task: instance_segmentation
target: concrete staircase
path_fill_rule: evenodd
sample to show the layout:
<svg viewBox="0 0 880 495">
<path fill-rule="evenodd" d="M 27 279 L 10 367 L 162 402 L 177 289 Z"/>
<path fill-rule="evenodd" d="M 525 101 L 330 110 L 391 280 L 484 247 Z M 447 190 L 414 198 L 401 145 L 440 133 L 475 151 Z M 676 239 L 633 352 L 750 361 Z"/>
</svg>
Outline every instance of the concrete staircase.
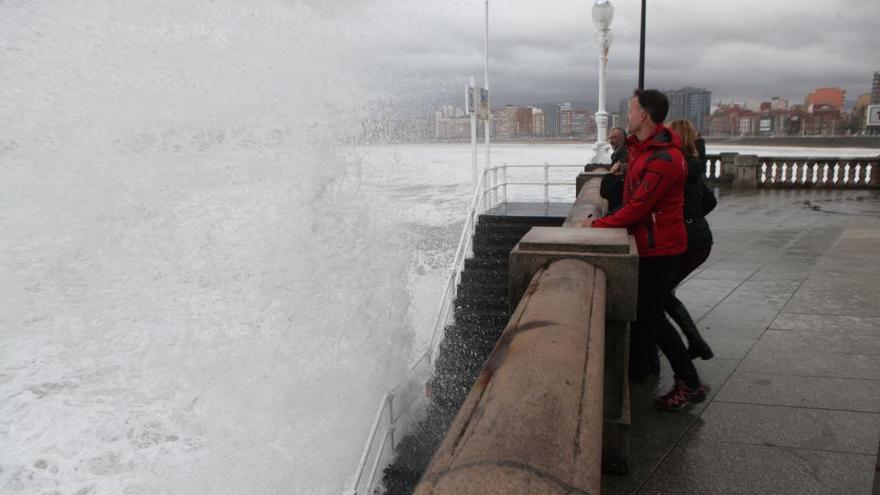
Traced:
<svg viewBox="0 0 880 495">
<path fill-rule="evenodd" d="M 479 216 L 473 240 L 473 257 L 466 260 L 455 302 L 454 323 L 446 327 L 433 375 L 427 386 L 431 399 L 426 416 L 397 446 L 395 460 L 385 469 L 383 481 L 388 494 L 411 494 L 437 449 L 511 316 L 511 311 L 519 301 L 509 301 L 508 261 L 510 251 L 531 228 L 537 226 L 561 226 L 565 218 L 559 209 L 535 213 L 516 209 L 512 211 L 503 205 Z M 628 355 L 627 322 L 607 321 L 606 326 L 603 449 L 603 473 L 625 475 L 628 470 L 630 419 L 630 402 L 626 368 Z"/>
<path fill-rule="evenodd" d="M 388 494 L 408 494 L 412 492 L 440 443 L 511 316 L 510 303 L 508 299 L 508 254 L 519 240 L 532 226 L 561 226 L 565 216 L 511 214 L 502 205 L 479 216 L 473 241 L 473 257 L 466 260 L 455 302 L 454 323 L 447 326 L 436 363 L 434 375 L 427 385 L 431 400 L 426 418 L 397 444 L 395 461 L 385 469 L 383 480 Z"/>
</svg>

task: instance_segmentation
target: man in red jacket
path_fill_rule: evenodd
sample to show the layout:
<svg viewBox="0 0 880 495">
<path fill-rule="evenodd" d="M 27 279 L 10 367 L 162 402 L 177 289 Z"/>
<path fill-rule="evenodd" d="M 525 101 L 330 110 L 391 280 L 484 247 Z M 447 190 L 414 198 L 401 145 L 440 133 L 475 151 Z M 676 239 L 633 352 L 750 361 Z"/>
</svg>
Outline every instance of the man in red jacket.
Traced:
<svg viewBox="0 0 880 495">
<path fill-rule="evenodd" d="M 687 166 L 682 154 L 680 138 L 662 124 L 668 113 L 669 103 L 664 94 L 656 90 L 636 90 L 629 102 L 628 124 L 630 135 L 627 141 L 629 167 L 624 180 L 623 206 L 610 215 L 600 219 L 584 222 L 584 226 L 603 228 L 626 228 L 635 238 L 640 257 L 637 320 L 632 326 L 630 357 L 630 378 L 634 381 L 644 380 L 650 372 L 659 372 L 655 350 L 650 343 L 655 342 L 666 356 L 675 374 L 675 385 L 668 394 L 655 398 L 655 405 L 662 410 L 677 410 L 705 399 L 706 391 L 678 333 L 665 317 L 664 308 L 681 255 L 687 248 L 687 235 L 683 217 L 684 187 L 687 175 Z"/>
</svg>

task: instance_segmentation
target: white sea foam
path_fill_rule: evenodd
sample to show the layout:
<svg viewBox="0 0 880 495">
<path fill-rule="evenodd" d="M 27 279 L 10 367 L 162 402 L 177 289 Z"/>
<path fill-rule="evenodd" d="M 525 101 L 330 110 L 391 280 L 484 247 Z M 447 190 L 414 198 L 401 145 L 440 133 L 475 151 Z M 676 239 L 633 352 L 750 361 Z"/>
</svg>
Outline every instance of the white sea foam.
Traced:
<svg viewBox="0 0 880 495">
<path fill-rule="evenodd" d="M 320 5 L 268 1 L 253 9 L 234 2 L 84 2 L 6 2 L 0 5 L 0 165 L 0 279 L 0 493 L 335 493 L 354 469 L 378 397 L 400 374 L 411 354 L 413 235 L 361 185 L 361 158 L 340 142 L 357 129 L 363 97 L 356 75 L 347 71 L 346 33 Z"/>
</svg>

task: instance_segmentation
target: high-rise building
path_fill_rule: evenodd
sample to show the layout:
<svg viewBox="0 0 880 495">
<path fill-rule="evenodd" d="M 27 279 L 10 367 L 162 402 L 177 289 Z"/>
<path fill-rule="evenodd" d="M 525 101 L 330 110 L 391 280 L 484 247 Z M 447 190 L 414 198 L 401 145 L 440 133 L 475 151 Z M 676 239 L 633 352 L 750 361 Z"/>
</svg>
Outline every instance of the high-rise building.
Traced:
<svg viewBox="0 0 880 495">
<path fill-rule="evenodd" d="M 805 99 L 806 105 L 827 105 L 839 110 L 843 109 L 845 101 L 845 91 L 839 88 L 833 87 L 816 88 L 813 92 L 809 93 Z"/>
<path fill-rule="evenodd" d="M 544 128 L 544 116 L 542 108 L 532 107 L 532 134 L 537 137 L 545 135 Z"/>
<path fill-rule="evenodd" d="M 871 104 L 880 104 L 880 71 L 874 72 L 873 79 L 871 95 Z"/>
<path fill-rule="evenodd" d="M 573 107 L 571 103 L 566 102 L 559 106 L 559 134 L 563 136 L 571 136 L 573 133 L 572 123 L 573 125 Z"/>
<path fill-rule="evenodd" d="M 545 136 L 560 136 L 560 106 L 557 104 L 542 105 L 543 120 L 544 119 L 543 127 Z"/>
<path fill-rule="evenodd" d="M 589 133 L 589 122 L 591 119 L 591 115 L 588 111 L 578 110 L 572 111 L 572 135 L 579 136 L 587 136 Z"/>
<path fill-rule="evenodd" d="M 530 136 L 532 135 L 532 111 L 531 107 L 523 107 L 509 105 L 498 111 L 497 123 L 498 121 L 497 135 L 499 139 L 507 139 Z"/>
<path fill-rule="evenodd" d="M 787 111 L 789 106 L 789 102 L 787 98 L 784 98 L 777 96 L 771 98 L 771 110 L 780 110 Z"/>
<path fill-rule="evenodd" d="M 667 117 L 667 121 L 682 119 L 687 119 L 691 121 L 699 132 L 706 132 L 709 124 L 709 118 L 711 103 L 711 91 L 701 88 L 686 87 L 676 90 L 670 90 L 665 92 L 670 104 L 669 113 Z"/>
</svg>

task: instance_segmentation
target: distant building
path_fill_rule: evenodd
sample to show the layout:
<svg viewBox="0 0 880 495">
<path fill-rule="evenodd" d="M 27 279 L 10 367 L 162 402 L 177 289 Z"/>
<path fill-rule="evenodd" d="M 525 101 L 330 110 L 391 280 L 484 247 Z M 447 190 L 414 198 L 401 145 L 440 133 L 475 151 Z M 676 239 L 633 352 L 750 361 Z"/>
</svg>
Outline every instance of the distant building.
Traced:
<svg viewBox="0 0 880 495">
<path fill-rule="evenodd" d="M 844 131 L 843 127 L 841 110 L 833 105 L 821 104 L 813 104 L 810 108 L 810 112 L 812 117 L 809 121 L 805 133 L 806 135 L 827 136 L 841 135 Z"/>
<path fill-rule="evenodd" d="M 700 88 L 686 87 L 681 89 L 664 91 L 670 103 L 669 113 L 667 117 L 667 121 L 682 119 L 689 119 L 700 132 L 706 132 L 709 125 L 709 119 L 711 104 L 711 93 L 708 89 Z"/>
<path fill-rule="evenodd" d="M 543 126 L 544 132 L 544 136 L 554 137 L 560 135 L 560 106 L 557 104 L 542 105 L 542 110 L 544 121 Z"/>
<path fill-rule="evenodd" d="M 780 110 L 787 111 L 789 107 L 789 102 L 787 98 L 784 98 L 776 96 L 771 98 L 771 110 Z"/>
<path fill-rule="evenodd" d="M 573 136 L 573 131 L 572 125 L 573 121 L 573 115 L 574 111 L 571 103 L 566 102 L 559 106 L 559 135 L 564 136 Z"/>
<path fill-rule="evenodd" d="M 880 104 L 880 71 L 876 71 L 878 72 L 874 72 L 873 79 L 871 95 L 871 104 Z"/>
<path fill-rule="evenodd" d="M 497 112 L 497 117 L 498 127 L 496 131 L 497 139 L 511 139 L 530 136 L 532 135 L 532 109 L 529 107 L 513 106 L 509 105 Z"/>
<path fill-rule="evenodd" d="M 759 123 L 758 114 L 737 104 L 723 105 L 716 110 L 707 121 L 708 130 L 708 134 L 714 136 L 750 136 L 755 134 L 759 127 Z"/>
<path fill-rule="evenodd" d="M 462 108 L 451 105 L 444 105 L 437 109 L 434 113 L 433 125 L 434 139 L 439 140 L 455 140 L 468 139 L 470 136 L 470 119 L 466 116 Z"/>
<path fill-rule="evenodd" d="M 849 115 L 847 125 L 846 123 L 847 131 L 851 134 L 862 134 L 867 132 L 867 106 L 871 104 L 871 93 L 866 93 L 861 95 L 857 98 L 855 106 L 853 110 Z"/>
<path fill-rule="evenodd" d="M 575 110 L 572 115 L 572 135 L 577 136 L 586 136 L 590 134 L 590 122 L 592 119 L 592 115 L 587 111 Z"/>
<path fill-rule="evenodd" d="M 839 88 L 833 87 L 816 88 L 813 92 L 809 93 L 805 99 L 805 104 L 809 106 L 812 105 L 823 105 L 830 106 L 839 110 L 843 109 L 845 102 L 845 91 Z"/>
<path fill-rule="evenodd" d="M 542 108 L 532 107 L 532 135 L 536 137 L 540 137 L 545 134 L 544 129 L 544 116 Z"/>
</svg>

